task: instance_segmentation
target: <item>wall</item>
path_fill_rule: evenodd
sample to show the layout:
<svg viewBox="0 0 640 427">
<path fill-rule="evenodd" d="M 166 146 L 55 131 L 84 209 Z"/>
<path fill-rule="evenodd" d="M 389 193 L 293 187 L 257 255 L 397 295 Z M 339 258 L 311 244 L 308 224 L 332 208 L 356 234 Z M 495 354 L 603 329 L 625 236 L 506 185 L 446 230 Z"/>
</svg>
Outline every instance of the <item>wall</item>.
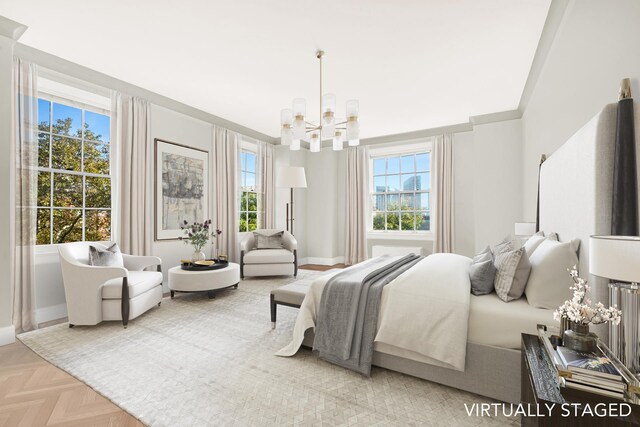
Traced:
<svg viewBox="0 0 640 427">
<path fill-rule="evenodd" d="M 632 78 L 632 92 L 637 99 L 640 95 L 640 25 L 640 2 L 636 0 L 583 0 L 571 2 L 564 15 L 523 115 L 523 149 L 522 162 L 523 220 L 535 221 L 537 167 L 541 153 L 551 154 L 608 103 L 616 102 L 620 79 L 627 77 Z"/>
<path fill-rule="evenodd" d="M 479 125 L 474 125 L 473 136 L 473 178 L 475 252 L 477 253 L 487 245 L 495 244 L 507 235 L 514 233 L 514 223 L 522 220 L 521 167 L 520 161 L 522 154 L 521 142 L 522 134 L 522 119 L 513 120 Z"/>
<path fill-rule="evenodd" d="M 151 146 L 149 164 L 155 166 L 153 141 L 156 138 L 185 145 L 212 153 L 213 145 L 213 137 L 211 124 L 154 104 L 151 105 Z M 171 240 L 167 241 L 152 241 L 152 254 L 160 257 L 163 261 L 163 272 L 165 277 L 163 285 L 165 293 L 169 291 L 167 273 L 169 268 L 179 265 L 181 259 L 189 259 L 193 252 L 193 248 L 181 241 Z M 209 194 L 209 217 L 212 217 L 214 206 L 213 194 Z M 213 174 L 210 163 L 209 168 L 210 181 L 209 188 L 213 188 L 212 178 Z M 207 255 L 211 254 L 211 245 L 207 245 L 203 250 Z M 152 196 L 151 204 L 156 199 Z M 156 175 L 152 169 L 152 175 Z"/>
</svg>

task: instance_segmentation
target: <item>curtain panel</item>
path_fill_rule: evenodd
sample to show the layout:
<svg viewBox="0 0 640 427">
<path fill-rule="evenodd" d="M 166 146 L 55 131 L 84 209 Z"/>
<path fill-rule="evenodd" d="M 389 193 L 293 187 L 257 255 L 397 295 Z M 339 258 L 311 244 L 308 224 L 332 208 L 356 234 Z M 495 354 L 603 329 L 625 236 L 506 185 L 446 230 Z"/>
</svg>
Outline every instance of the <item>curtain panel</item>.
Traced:
<svg viewBox="0 0 640 427">
<path fill-rule="evenodd" d="M 271 229 L 275 228 L 275 176 L 274 172 L 275 164 L 275 150 L 273 145 L 262 141 L 257 141 L 257 162 L 258 198 L 258 209 L 259 213 L 258 228 Z"/>
<path fill-rule="evenodd" d="M 217 126 L 213 126 L 213 157 L 212 161 L 214 198 L 215 205 L 213 222 L 222 232 L 214 243 L 217 247 L 220 254 L 228 256 L 229 261 L 238 262 L 239 258 L 239 246 L 238 242 L 239 222 L 238 216 L 239 212 L 238 206 L 239 196 L 239 173 L 240 143 L 239 134 Z"/>
<path fill-rule="evenodd" d="M 153 236 L 152 208 L 153 204 L 151 180 L 152 173 L 150 139 L 151 132 L 150 111 L 150 104 L 147 100 L 115 92 L 112 96 L 111 132 L 115 137 L 118 153 L 116 162 L 112 176 L 118 189 L 118 194 L 114 211 L 117 215 L 116 228 L 116 236 L 117 242 L 123 253 L 135 255 L 150 255 Z"/>
<path fill-rule="evenodd" d="M 11 244 L 13 248 L 10 276 L 12 303 L 12 321 L 17 334 L 38 328 L 35 311 L 35 269 L 34 250 L 36 242 L 37 169 L 38 149 L 38 114 L 37 65 L 15 58 L 13 64 L 13 89 L 15 102 L 13 113 L 15 168 L 14 174 L 15 194 L 12 219 L 16 222 Z"/>
<path fill-rule="evenodd" d="M 368 225 L 367 220 L 369 216 L 368 209 L 369 185 L 369 156 L 368 147 L 364 146 L 352 148 L 347 149 L 346 196 L 346 234 L 345 261 L 346 265 L 353 265 L 368 259 L 366 234 Z"/>
<path fill-rule="evenodd" d="M 434 196 L 432 215 L 434 227 L 434 253 L 444 252 L 449 253 L 455 251 L 454 242 L 455 235 L 454 220 L 454 159 L 453 134 L 445 134 L 436 137 L 433 143 L 432 160 L 433 164 L 432 189 L 432 193 Z"/>
</svg>

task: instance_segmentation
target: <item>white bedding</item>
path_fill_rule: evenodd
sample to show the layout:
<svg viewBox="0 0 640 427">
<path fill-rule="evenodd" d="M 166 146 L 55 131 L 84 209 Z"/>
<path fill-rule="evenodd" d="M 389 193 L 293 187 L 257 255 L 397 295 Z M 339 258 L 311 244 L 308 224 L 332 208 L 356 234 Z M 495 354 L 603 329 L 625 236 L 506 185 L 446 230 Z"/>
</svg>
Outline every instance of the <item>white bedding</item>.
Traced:
<svg viewBox="0 0 640 427">
<path fill-rule="evenodd" d="M 515 349 L 520 349 L 520 334 L 524 332 L 535 334 L 537 324 L 555 324 L 551 310 L 534 308 L 528 304 L 525 298 L 506 303 L 499 299 L 495 293 L 481 296 L 470 295 L 468 275 L 469 258 L 450 254 L 435 254 L 426 258 L 385 287 L 383 291 L 377 333 L 374 346 L 375 351 L 393 355 L 420 362 L 464 371 L 467 341 L 478 344 Z M 324 286 L 331 277 L 341 271 L 337 270 L 314 280 L 300 308 L 296 322 L 291 343 L 276 354 L 280 356 L 293 356 L 302 344 L 306 330 L 315 328 L 316 316 Z M 444 317 L 443 323 L 434 326 L 433 320 L 438 310 Z"/>
</svg>

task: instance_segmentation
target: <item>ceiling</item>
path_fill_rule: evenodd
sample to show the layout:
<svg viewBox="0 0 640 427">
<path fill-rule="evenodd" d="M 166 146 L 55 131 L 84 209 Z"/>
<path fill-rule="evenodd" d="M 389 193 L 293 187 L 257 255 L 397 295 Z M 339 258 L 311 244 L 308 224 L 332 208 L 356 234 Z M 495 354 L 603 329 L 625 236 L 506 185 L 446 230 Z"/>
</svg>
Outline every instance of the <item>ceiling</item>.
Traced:
<svg viewBox="0 0 640 427">
<path fill-rule="evenodd" d="M 344 116 L 344 101 L 355 98 L 360 100 L 361 138 L 374 137 L 467 122 L 470 116 L 517 109 L 549 7 L 551 0 L 341 0 L 245 0 L 186 0 L 175 2 L 152 0 L 87 2 L 79 0 L 0 0 L 0 14 L 29 27 L 20 42 L 171 98 L 271 136 L 279 136 L 279 110 L 290 107 L 293 97 L 307 98 L 309 119 L 318 117 L 318 66 L 315 49 L 324 49 L 324 90 L 338 95 L 337 117 Z"/>
</svg>

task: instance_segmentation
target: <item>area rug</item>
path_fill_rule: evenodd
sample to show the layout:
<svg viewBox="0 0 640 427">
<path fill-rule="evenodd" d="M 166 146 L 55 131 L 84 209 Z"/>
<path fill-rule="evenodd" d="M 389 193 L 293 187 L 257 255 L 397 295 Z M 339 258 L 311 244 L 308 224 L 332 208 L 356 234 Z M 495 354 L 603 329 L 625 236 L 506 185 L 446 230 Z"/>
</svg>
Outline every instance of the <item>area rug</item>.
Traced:
<svg viewBox="0 0 640 427">
<path fill-rule="evenodd" d="M 369 379 L 318 359 L 311 351 L 303 349 L 293 358 L 274 357 L 275 352 L 289 342 L 297 310 L 279 305 L 277 329 L 270 329 L 269 292 L 295 278 L 242 280 L 238 289 L 223 290 L 211 301 L 205 294 L 177 294 L 175 299 L 164 298 L 162 305 L 131 321 L 127 330 L 116 322 L 106 322 L 96 326 L 68 328 L 68 324 L 61 324 L 20 335 L 19 339 L 44 358 L 87 384 L 146 424 L 153 426 L 264 425 L 470 425 L 492 424 L 518 425 L 517 418 L 477 418 L 468 416 L 464 404 L 493 401 L 476 395 L 376 367 Z M 323 273 L 301 270 L 298 279 L 315 277 Z"/>
</svg>

